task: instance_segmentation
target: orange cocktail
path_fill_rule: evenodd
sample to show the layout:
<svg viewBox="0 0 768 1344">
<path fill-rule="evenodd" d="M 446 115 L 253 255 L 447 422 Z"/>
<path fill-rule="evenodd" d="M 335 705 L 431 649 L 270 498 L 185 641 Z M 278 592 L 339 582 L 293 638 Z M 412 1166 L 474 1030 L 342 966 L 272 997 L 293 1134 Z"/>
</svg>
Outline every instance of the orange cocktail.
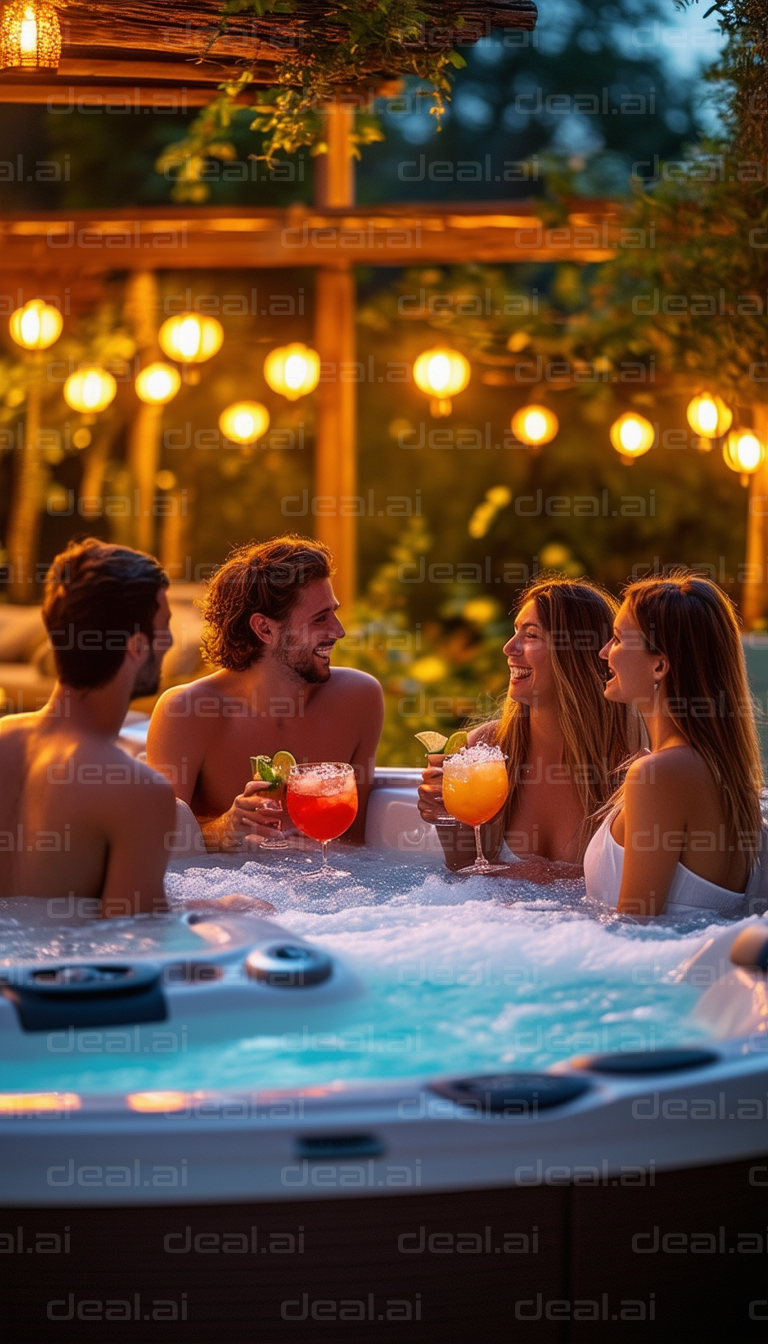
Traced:
<svg viewBox="0 0 768 1344">
<path fill-rule="evenodd" d="M 507 797 L 509 785 L 504 755 L 498 747 L 480 743 L 473 747 L 464 749 L 445 759 L 443 766 L 443 801 L 447 811 L 459 821 L 474 827 L 478 857 L 472 867 L 461 870 L 464 874 L 486 874 L 506 870 L 506 865 L 491 865 L 483 855 L 480 829 L 481 825 L 491 820 L 503 807 Z"/>
<path fill-rule="evenodd" d="M 327 863 L 326 850 L 328 842 L 339 837 L 351 826 L 357 816 L 358 802 L 356 779 L 353 767 L 345 763 L 332 763 L 327 762 L 295 766 L 290 770 L 286 795 L 286 804 L 289 815 L 299 831 L 322 844 L 322 865 L 317 874 L 323 876 L 347 876 L 341 870 L 333 869 Z"/>
</svg>

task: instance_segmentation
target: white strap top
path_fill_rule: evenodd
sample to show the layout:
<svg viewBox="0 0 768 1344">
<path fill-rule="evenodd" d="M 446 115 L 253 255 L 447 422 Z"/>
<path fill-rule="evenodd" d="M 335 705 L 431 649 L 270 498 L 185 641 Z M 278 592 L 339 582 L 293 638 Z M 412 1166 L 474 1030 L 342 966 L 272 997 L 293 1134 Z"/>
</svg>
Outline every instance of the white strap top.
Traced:
<svg viewBox="0 0 768 1344">
<path fill-rule="evenodd" d="M 678 862 L 667 897 L 664 915 L 674 917 L 709 911 L 726 918 L 740 918 L 749 913 L 751 900 L 759 891 L 765 879 L 760 864 L 756 865 L 744 892 L 734 892 L 712 883 L 696 874 Z M 591 840 L 584 855 L 584 872 L 588 896 L 612 908 L 617 908 L 622 878 L 624 850 L 612 836 L 610 828 L 615 816 L 615 811 L 605 819 Z"/>
</svg>

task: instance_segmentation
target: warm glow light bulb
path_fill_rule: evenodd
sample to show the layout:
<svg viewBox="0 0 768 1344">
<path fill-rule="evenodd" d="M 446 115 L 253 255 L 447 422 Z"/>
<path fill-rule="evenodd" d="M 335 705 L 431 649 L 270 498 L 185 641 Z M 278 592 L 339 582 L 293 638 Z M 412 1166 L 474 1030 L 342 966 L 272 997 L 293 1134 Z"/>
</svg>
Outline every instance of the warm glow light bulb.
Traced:
<svg viewBox="0 0 768 1344">
<path fill-rule="evenodd" d="M 53 345 L 61 333 L 63 322 L 61 314 L 57 308 L 47 304 L 43 300 L 35 299 L 15 311 L 11 316 L 9 323 L 10 334 L 15 343 L 28 350 L 43 350 Z"/>
<path fill-rule="evenodd" d="M 287 346 L 276 348 L 267 355 L 264 364 L 264 375 L 269 387 L 289 400 L 295 400 L 313 391 L 319 382 L 320 374 L 320 360 L 317 352 L 301 343 L 292 343 Z"/>
<path fill-rule="evenodd" d="M 628 412 L 620 416 L 610 427 L 610 439 L 613 446 L 624 458 L 633 459 L 642 455 L 652 447 L 655 437 L 654 426 L 645 418 L 633 412 Z"/>
<path fill-rule="evenodd" d="M 224 334 L 222 326 L 215 318 L 194 313 L 188 313 L 168 318 L 162 325 L 158 334 L 158 339 L 163 352 L 169 357 L 184 363 L 202 363 L 217 353 L 223 342 Z"/>
<path fill-rule="evenodd" d="M 739 473 L 743 484 L 747 485 L 749 476 L 755 473 L 764 461 L 766 453 L 765 445 L 749 430 L 733 430 L 728 434 L 723 446 L 723 456 L 726 463 L 731 470 Z"/>
<path fill-rule="evenodd" d="M 431 414 L 436 417 L 448 415 L 452 412 L 451 398 L 466 388 L 470 380 L 471 369 L 468 361 L 461 353 L 446 347 L 436 347 L 422 353 L 416 360 L 413 366 L 413 377 L 417 387 L 431 398 L 430 405 Z"/>
<path fill-rule="evenodd" d="M 117 386 L 115 379 L 110 373 L 99 366 L 86 366 L 72 374 L 65 382 L 63 391 L 64 399 L 71 408 L 84 414 L 95 414 L 105 409 L 113 401 L 116 394 Z"/>
<path fill-rule="evenodd" d="M 219 427 L 225 438 L 231 442 L 246 445 L 255 442 L 266 432 L 270 422 L 269 411 L 259 402 L 239 402 L 227 407 L 219 417 Z"/>
<path fill-rule="evenodd" d="M 156 361 L 140 371 L 136 378 L 135 385 L 136 392 L 140 399 L 146 403 L 158 405 L 168 403 L 178 393 L 181 383 L 181 376 L 175 367 Z"/>
<path fill-rule="evenodd" d="M 511 424 L 512 432 L 519 441 L 531 447 L 538 447 L 550 442 L 555 438 L 559 428 L 559 422 L 555 414 L 547 407 L 539 405 L 528 405 L 519 409 L 512 418 Z"/>
<path fill-rule="evenodd" d="M 695 433 L 703 437 L 711 439 L 720 437 L 728 431 L 732 423 L 733 413 L 719 396 L 704 393 L 692 399 L 687 408 L 688 423 Z"/>
</svg>

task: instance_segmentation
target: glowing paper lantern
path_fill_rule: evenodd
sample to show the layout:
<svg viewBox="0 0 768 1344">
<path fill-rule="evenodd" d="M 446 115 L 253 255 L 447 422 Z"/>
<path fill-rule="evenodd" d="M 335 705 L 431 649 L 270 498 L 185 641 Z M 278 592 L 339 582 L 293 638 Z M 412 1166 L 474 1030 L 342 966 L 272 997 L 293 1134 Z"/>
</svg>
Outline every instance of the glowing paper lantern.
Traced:
<svg viewBox="0 0 768 1344">
<path fill-rule="evenodd" d="M 755 473 L 765 459 L 766 452 L 765 445 L 749 430 L 732 430 L 726 437 L 723 447 L 723 457 L 729 468 L 739 474 L 743 486 L 747 486 L 749 476 Z"/>
<path fill-rule="evenodd" d="M 81 368 L 74 373 L 66 380 L 63 390 L 64 399 L 71 408 L 84 414 L 95 414 L 105 409 L 113 400 L 116 394 L 117 386 L 115 379 L 110 373 L 99 366 L 94 365 Z"/>
<path fill-rule="evenodd" d="M 613 446 L 621 455 L 628 459 L 633 459 L 642 455 L 652 447 L 655 437 L 654 426 L 645 418 L 633 412 L 628 412 L 619 417 L 610 427 L 610 439 Z"/>
<path fill-rule="evenodd" d="M 61 51 L 61 34 L 55 7 L 44 0 L 13 0 L 0 11 L 0 69 L 54 69 L 58 67 Z"/>
<path fill-rule="evenodd" d="M 732 423 L 733 413 L 719 396 L 704 393 L 692 399 L 687 408 L 687 417 L 690 427 L 700 436 L 711 439 L 720 437 L 728 431 Z"/>
<path fill-rule="evenodd" d="M 222 326 L 215 318 L 191 313 L 187 313 L 167 319 L 162 325 L 158 334 L 158 339 L 163 352 L 171 358 L 183 363 L 201 363 L 209 359 L 218 352 L 223 342 L 224 335 Z"/>
<path fill-rule="evenodd" d="M 35 299 L 13 312 L 9 322 L 10 335 L 17 344 L 27 350 L 43 350 L 52 346 L 62 332 L 63 320 L 59 310 L 39 299 Z"/>
<path fill-rule="evenodd" d="M 447 347 L 436 347 L 423 352 L 416 360 L 413 367 L 413 378 L 419 389 L 430 397 L 430 411 L 435 418 L 450 415 L 452 410 L 452 397 L 465 389 L 469 383 L 471 371 L 469 362 L 462 354 Z"/>
<path fill-rule="evenodd" d="M 555 414 L 545 406 L 537 405 L 526 405 L 518 410 L 512 418 L 511 427 L 517 439 L 528 446 L 539 447 L 553 440 L 559 430 L 559 423 Z"/>
<path fill-rule="evenodd" d="M 135 389 L 139 398 L 146 403 L 158 405 L 168 403 L 178 393 L 181 383 L 181 376 L 175 367 L 160 362 L 156 362 L 149 365 L 138 374 L 135 383 Z"/>
<path fill-rule="evenodd" d="M 264 362 L 264 376 L 270 388 L 292 401 L 313 391 L 318 384 L 320 375 L 320 358 L 316 351 L 300 343 L 293 343 L 286 346 L 277 348 L 269 353 Z"/>
<path fill-rule="evenodd" d="M 226 408 L 219 417 L 219 427 L 225 438 L 231 442 L 246 445 L 255 442 L 266 432 L 270 422 L 269 411 L 259 402 L 237 402 Z"/>
</svg>

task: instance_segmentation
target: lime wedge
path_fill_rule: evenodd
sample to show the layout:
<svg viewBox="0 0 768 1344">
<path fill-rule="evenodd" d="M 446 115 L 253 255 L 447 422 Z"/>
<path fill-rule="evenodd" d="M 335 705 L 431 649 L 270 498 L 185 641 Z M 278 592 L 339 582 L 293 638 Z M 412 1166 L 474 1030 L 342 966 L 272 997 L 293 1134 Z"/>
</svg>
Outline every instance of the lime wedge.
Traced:
<svg viewBox="0 0 768 1344">
<path fill-rule="evenodd" d="M 466 748 L 468 743 L 468 735 L 466 731 L 461 730 L 453 733 L 447 741 L 444 748 L 444 755 L 451 755 L 455 754 L 463 748 Z"/>
<path fill-rule="evenodd" d="M 442 734 L 432 731 L 425 731 L 414 735 L 416 739 L 423 746 L 427 754 L 438 754 L 442 752 L 448 739 Z"/>
<path fill-rule="evenodd" d="M 289 752 L 284 750 L 280 750 L 272 757 L 271 766 L 273 771 L 284 783 L 287 782 L 290 771 L 297 763 L 295 757 Z"/>
</svg>

